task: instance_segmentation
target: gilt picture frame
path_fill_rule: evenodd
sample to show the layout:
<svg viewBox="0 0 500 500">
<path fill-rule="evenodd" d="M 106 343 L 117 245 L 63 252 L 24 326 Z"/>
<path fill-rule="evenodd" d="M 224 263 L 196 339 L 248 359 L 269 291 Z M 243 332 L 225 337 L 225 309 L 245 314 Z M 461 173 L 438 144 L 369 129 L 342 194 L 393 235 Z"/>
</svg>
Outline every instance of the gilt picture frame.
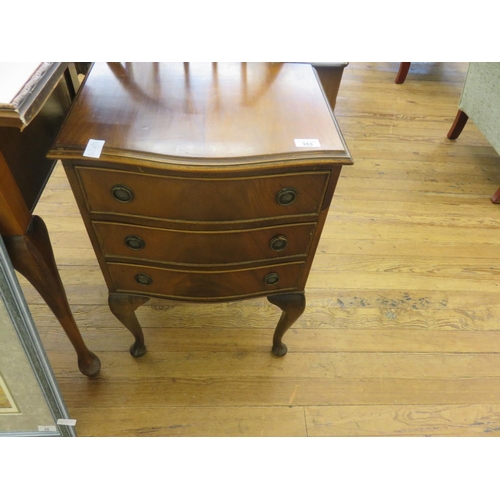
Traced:
<svg viewBox="0 0 500 500">
<path fill-rule="evenodd" d="M 10 437 L 58 436 L 65 437 L 76 436 L 74 422 L 70 418 L 55 377 L 42 344 L 3 241 L 0 236 L 0 437 Z"/>
</svg>

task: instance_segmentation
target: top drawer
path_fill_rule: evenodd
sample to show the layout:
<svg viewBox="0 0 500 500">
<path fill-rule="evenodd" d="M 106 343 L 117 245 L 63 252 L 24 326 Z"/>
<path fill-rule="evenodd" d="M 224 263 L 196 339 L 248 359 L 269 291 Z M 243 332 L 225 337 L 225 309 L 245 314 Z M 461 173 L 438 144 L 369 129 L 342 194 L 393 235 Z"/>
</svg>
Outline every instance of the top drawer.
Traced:
<svg viewBox="0 0 500 500">
<path fill-rule="evenodd" d="M 185 178 L 145 174 L 78 166 L 75 166 L 76 171 L 81 183 L 90 213 L 110 213 L 172 220 L 217 222 L 285 217 L 296 215 L 317 215 L 320 210 L 328 181 L 329 172 L 316 172 L 258 177 L 208 179 L 204 178 Z"/>
</svg>

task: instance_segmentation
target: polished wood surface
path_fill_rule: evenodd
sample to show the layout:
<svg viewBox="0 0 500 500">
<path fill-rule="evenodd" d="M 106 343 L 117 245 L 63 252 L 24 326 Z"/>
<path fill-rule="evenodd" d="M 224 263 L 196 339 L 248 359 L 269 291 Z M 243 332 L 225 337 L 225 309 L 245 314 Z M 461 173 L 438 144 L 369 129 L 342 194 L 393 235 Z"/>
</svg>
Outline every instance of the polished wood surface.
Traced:
<svg viewBox="0 0 500 500">
<path fill-rule="evenodd" d="M 135 312 L 142 296 L 204 302 L 231 300 L 282 294 L 274 303 L 284 311 L 273 340 L 273 351 L 278 357 L 286 353 L 280 339 L 305 308 L 297 306 L 297 297 L 302 296 L 341 168 L 352 161 L 314 69 L 308 64 L 260 63 L 236 64 L 180 64 L 170 63 L 117 65 L 112 63 L 93 66 L 48 157 L 62 159 L 109 289 L 109 303 L 114 315 L 130 330 L 136 340 L 131 350 L 133 356 L 145 354 L 143 334 Z M 90 158 L 83 152 L 90 138 L 106 141 L 100 158 Z"/>
<path fill-rule="evenodd" d="M 229 266 L 233 264 L 255 262 L 257 256 L 262 260 L 286 260 L 297 258 L 304 259 L 307 254 L 315 228 L 315 224 L 291 224 L 276 226 L 270 228 L 224 231 L 187 231 L 158 229 L 145 226 L 94 221 L 93 224 L 103 253 L 106 259 L 119 258 L 140 261 L 181 264 L 190 267 L 202 265 L 222 265 Z"/>
<path fill-rule="evenodd" d="M 325 157 L 325 153 L 345 154 L 345 147 L 331 118 L 330 110 L 325 106 L 323 93 L 318 91 L 317 77 L 311 66 L 306 64 L 257 63 L 95 63 L 85 84 L 52 154 L 61 158 L 79 157 L 90 139 L 106 141 L 101 157 L 105 161 L 143 158 L 158 162 L 168 162 L 172 158 L 205 164 L 215 161 L 220 168 L 221 160 L 229 162 L 234 158 L 294 158 L 297 152 L 301 158 Z M 320 148 L 296 148 L 294 139 L 318 139 Z"/>
<path fill-rule="evenodd" d="M 345 69 L 335 114 L 357 164 L 342 171 L 308 282 L 306 310 L 284 337 L 290 351 L 282 358 L 273 358 L 268 351 L 269 337 L 282 312 L 264 298 L 221 304 L 193 304 L 153 298 L 137 310 L 150 350 L 141 358 L 132 358 L 124 347 L 130 345 L 130 334 L 108 309 L 108 291 L 62 165 L 56 167 L 37 209 L 47 222 L 62 277 L 80 329 L 103 363 L 101 376 L 89 381 L 76 370 L 72 345 L 61 341 L 60 326 L 40 297 L 21 276 L 21 283 L 56 376 L 79 436 L 500 436 L 500 354 L 498 278 L 500 248 L 498 207 L 490 202 L 491 193 L 500 185 L 500 158 L 472 122 L 462 132 L 463 141 L 450 141 L 445 137 L 455 117 L 468 63 L 412 63 L 412 76 L 402 85 L 393 84 L 399 63 L 351 63 Z"/>
<path fill-rule="evenodd" d="M 250 296 L 267 295 L 272 292 L 294 290 L 300 287 L 299 278 L 303 270 L 303 262 L 288 263 L 262 267 L 242 268 L 235 270 L 191 271 L 159 268 L 146 266 L 115 263 L 110 262 L 107 267 L 111 276 L 116 291 L 169 297 L 190 300 L 205 300 L 236 299 Z M 277 274 L 279 281 L 269 284 L 264 281 L 269 274 Z M 137 282 L 137 275 L 144 275 L 150 278 L 151 283 L 145 284 Z"/>
<path fill-rule="evenodd" d="M 308 172 L 297 175 L 276 175 L 218 179 L 199 176 L 192 176 L 185 178 L 134 173 L 76 166 L 75 170 L 84 192 L 89 211 L 93 215 L 104 214 L 125 215 L 129 218 L 159 219 L 174 222 L 178 220 L 195 223 L 199 226 L 201 222 L 222 222 L 264 219 L 289 218 L 304 215 L 314 218 L 318 215 L 329 178 L 328 172 Z M 284 206 L 276 202 L 276 197 L 281 190 L 291 187 L 299 193 L 293 204 Z M 133 191 L 133 199 L 126 203 L 118 201 L 112 194 L 113 186 L 124 186 Z"/>
</svg>

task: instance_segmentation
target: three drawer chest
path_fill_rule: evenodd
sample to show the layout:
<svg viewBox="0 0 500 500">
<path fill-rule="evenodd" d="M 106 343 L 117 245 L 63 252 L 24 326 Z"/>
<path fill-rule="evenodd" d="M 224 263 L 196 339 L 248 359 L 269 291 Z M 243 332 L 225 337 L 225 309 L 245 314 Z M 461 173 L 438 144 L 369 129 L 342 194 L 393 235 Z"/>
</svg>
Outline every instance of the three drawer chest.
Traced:
<svg viewBox="0 0 500 500">
<path fill-rule="evenodd" d="M 143 333 L 134 311 L 152 297 L 174 300 L 208 302 L 239 300 L 264 296 L 283 311 L 273 337 L 272 352 L 279 357 L 287 353 L 281 337 L 304 311 L 306 282 L 342 166 L 353 163 L 313 67 L 307 64 L 273 63 L 96 63 L 88 74 L 48 157 L 62 161 L 109 290 L 109 309 L 136 338 L 129 351 L 137 358 L 146 352 Z"/>
</svg>

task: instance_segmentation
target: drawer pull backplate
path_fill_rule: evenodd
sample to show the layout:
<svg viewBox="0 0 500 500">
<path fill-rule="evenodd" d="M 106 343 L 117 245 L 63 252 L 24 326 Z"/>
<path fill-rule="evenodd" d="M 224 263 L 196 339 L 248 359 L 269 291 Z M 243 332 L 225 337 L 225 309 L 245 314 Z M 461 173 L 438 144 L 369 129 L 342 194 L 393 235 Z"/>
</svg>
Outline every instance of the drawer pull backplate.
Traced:
<svg viewBox="0 0 500 500">
<path fill-rule="evenodd" d="M 143 239 L 137 236 L 133 235 L 129 235 L 124 240 L 126 245 L 131 249 L 136 250 L 140 250 L 144 248 L 145 247 L 145 243 Z"/>
<path fill-rule="evenodd" d="M 140 273 L 135 276 L 135 278 L 136 282 L 142 285 L 146 286 L 151 285 L 153 281 L 151 277 L 149 275 L 141 273 Z"/>
<path fill-rule="evenodd" d="M 131 202 L 134 198 L 134 194 L 132 190 L 128 187 L 124 185 L 118 184 L 120 185 L 115 185 L 111 188 L 111 192 L 114 198 L 118 201 L 122 203 L 127 203 Z"/>
</svg>

